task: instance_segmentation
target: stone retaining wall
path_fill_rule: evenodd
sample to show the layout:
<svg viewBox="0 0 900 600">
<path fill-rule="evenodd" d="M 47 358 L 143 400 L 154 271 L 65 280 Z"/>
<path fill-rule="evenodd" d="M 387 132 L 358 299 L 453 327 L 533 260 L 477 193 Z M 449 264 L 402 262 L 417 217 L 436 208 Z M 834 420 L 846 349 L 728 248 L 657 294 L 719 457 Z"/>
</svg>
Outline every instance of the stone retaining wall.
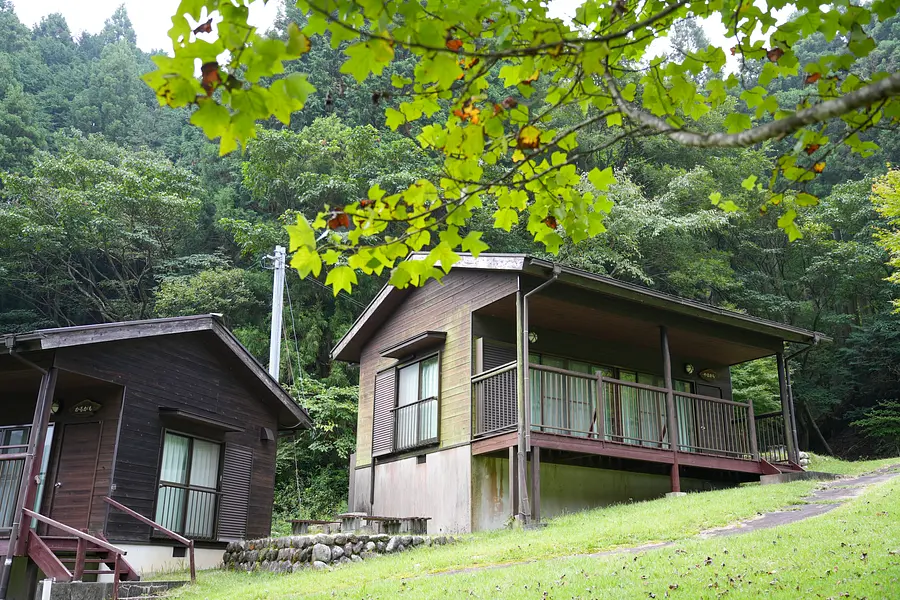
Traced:
<svg viewBox="0 0 900 600">
<path fill-rule="evenodd" d="M 325 569 L 330 565 L 357 562 L 380 555 L 401 552 L 422 546 L 443 545 L 453 543 L 457 540 L 451 536 L 396 535 L 380 534 L 318 534 L 314 535 L 270 538 L 229 543 L 223 558 L 224 568 L 230 570 L 253 571 L 258 570 L 285 573 L 293 572 L 303 568 Z"/>
</svg>

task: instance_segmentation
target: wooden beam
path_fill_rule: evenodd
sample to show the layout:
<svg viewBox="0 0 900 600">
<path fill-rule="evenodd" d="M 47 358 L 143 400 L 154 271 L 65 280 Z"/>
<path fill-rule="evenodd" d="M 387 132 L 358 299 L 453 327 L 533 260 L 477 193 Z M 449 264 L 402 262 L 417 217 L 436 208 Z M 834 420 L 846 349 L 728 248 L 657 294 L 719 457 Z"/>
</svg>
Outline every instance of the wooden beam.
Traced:
<svg viewBox="0 0 900 600">
<path fill-rule="evenodd" d="M 27 554 L 44 573 L 47 577 L 54 578 L 61 581 L 72 581 L 73 575 L 35 532 L 29 530 L 27 536 Z"/>
<path fill-rule="evenodd" d="M 511 447 L 516 444 L 517 433 L 514 431 L 498 435 L 473 441 L 471 445 L 472 449 L 472 455 L 474 456 L 486 454 Z"/>
<path fill-rule="evenodd" d="M 622 459 L 669 464 L 673 464 L 674 457 L 671 451 L 637 445 L 613 442 L 604 442 L 583 438 L 577 438 L 560 435 L 534 432 L 532 438 L 532 447 L 613 457 Z M 761 473 L 761 467 L 758 462 L 744 459 L 709 455 L 690 452 L 679 452 L 679 465 L 726 471 L 753 473 Z"/>
</svg>

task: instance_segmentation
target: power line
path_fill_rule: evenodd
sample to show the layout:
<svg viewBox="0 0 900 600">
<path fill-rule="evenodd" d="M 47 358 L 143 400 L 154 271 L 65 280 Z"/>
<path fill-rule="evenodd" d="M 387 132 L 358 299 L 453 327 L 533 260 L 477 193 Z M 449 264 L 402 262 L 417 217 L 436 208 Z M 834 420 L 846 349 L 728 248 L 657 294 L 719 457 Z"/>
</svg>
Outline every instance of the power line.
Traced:
<svg viewBox="0 0 900 600">
<path fill-rule="evenodd" d="M 303 376 L 301 358 L 299 350 L 299 345 L 297 337 L 297 330 L 292 305 L 292 301 L 290 291 L 290 285 L 286 285 L 285 287 L 287 294 L 289 312 L 291 320 L 294 345 L 298 365 L 298 374 L 301 380 Z"/>
</svg>

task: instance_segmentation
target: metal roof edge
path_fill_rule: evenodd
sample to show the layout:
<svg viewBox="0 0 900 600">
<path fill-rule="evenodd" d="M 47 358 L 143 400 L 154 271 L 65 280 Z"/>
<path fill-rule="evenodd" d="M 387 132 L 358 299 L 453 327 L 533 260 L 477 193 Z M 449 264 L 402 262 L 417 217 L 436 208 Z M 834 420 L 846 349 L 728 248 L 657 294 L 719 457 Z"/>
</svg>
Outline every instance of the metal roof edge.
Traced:
<svg viewBox="0 0 900 600">
<path fill-rule="evenodd" d="M 475 257 L 468 253 L 460 253 L 461 260 L 453 265 L 452 269 L 459 268 L 477 270 L 521 271 L 529 255 L 523 254 L 493 253 L 482 253 Z M 383 303 L 392 295 L 397 292 L 408 293 L 411 288 L 398 289 L 387 283 L 383 287 L 332 349 L 330 355 L 333 360 L 348 360 L 340 356 L 360 332 L 364 325 L 378 310 Z M 413 252 L 403 260 L 423 260 L 428 256 L 428 252 Z M 440 265 L 439 261 L 435 264 Z"/>
<path fill-rule="evenodd" d="M 218 313 L 129 321 L 44 329 L 20 334 L 8 334 L 0 336 L 0 348 L 7 348 L 7 339 L 14 343 L 34 341 L 40 343 L 40 350 L 58 349 L 95 343 L 154 337 L 165 335 L 212 331 L 247 368 L 298 421 L 293 427 L 303 425 L 310 427 L 312 422 L 308 415 L 258 361 L 240 342 L 224 324 Z"/>
</svg>

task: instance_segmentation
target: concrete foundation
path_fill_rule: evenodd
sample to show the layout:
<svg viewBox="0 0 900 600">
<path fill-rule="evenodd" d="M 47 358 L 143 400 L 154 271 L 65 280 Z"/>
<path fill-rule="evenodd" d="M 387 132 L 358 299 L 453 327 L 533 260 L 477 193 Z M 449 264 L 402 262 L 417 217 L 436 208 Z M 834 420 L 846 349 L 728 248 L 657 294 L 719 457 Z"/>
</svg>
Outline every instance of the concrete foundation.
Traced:
<svg viewBox="0 0 900 600">
<path fill-rule="evenodd" d="M 417 516 L 430 517 L 427 528 L 428 535 L 469 532 L 471 503 L 470 493 L 471 469 L 471 458 L 470 447 L 466 445 L 424 455 L 424 463 L 416 456 L 375 465 L 374 501 L 370 513 L 377 516 L 395 516 L 406 517 Z M 359 469 L 355 472 L 361 476 L 355 483 L 355 492 L 358 497 L 362 486 L 369 483 L 367 469 Z"/>
<path fill-rule="evenodd" d="M 812 480 L 827 481 L 839 479 L 842 476 L 831 473 L 808 471 L 803 471 L 799 472 L 786 472 L 778 474 L 768 475 L 764 475 L 760 477 L 760 481 L 761 485 L 766 485 L 805 480 Z"/>
<path fill-rule="evenodd" d="M 541 519 L 547 519 L 556 516 L 614 504 L 662 498 L 671 492 L 671 481 L 670 476 L 583 467 L 542 462 L 540 466 L 541 498 Z M 473 500 L 472 527 L 474 531 L 505 527 L 510 518 L 510 504 L 508 467 L 509 459 L 477 456 L 473 458 Z M 681 488 L 686 491 L 706 491 L 723 485 L 697 479 L 681 478 Z"/>
<path fill-rule="evenodd" d="M 74 582 L 66 583 L 44 580 L 39 582 L 35 600 L 46 598 L 45 587 L 49 585 L 49 600 L 105 600 L 112 597 L 113 583 L 85 582 Z M 120 599 L 145 598 L 163 595 L 170 590 L 185 585 L 185 581 L 157 581 L 155 582 L 122 582 L 119 587 L 118 595 Z"/>
</svg>

